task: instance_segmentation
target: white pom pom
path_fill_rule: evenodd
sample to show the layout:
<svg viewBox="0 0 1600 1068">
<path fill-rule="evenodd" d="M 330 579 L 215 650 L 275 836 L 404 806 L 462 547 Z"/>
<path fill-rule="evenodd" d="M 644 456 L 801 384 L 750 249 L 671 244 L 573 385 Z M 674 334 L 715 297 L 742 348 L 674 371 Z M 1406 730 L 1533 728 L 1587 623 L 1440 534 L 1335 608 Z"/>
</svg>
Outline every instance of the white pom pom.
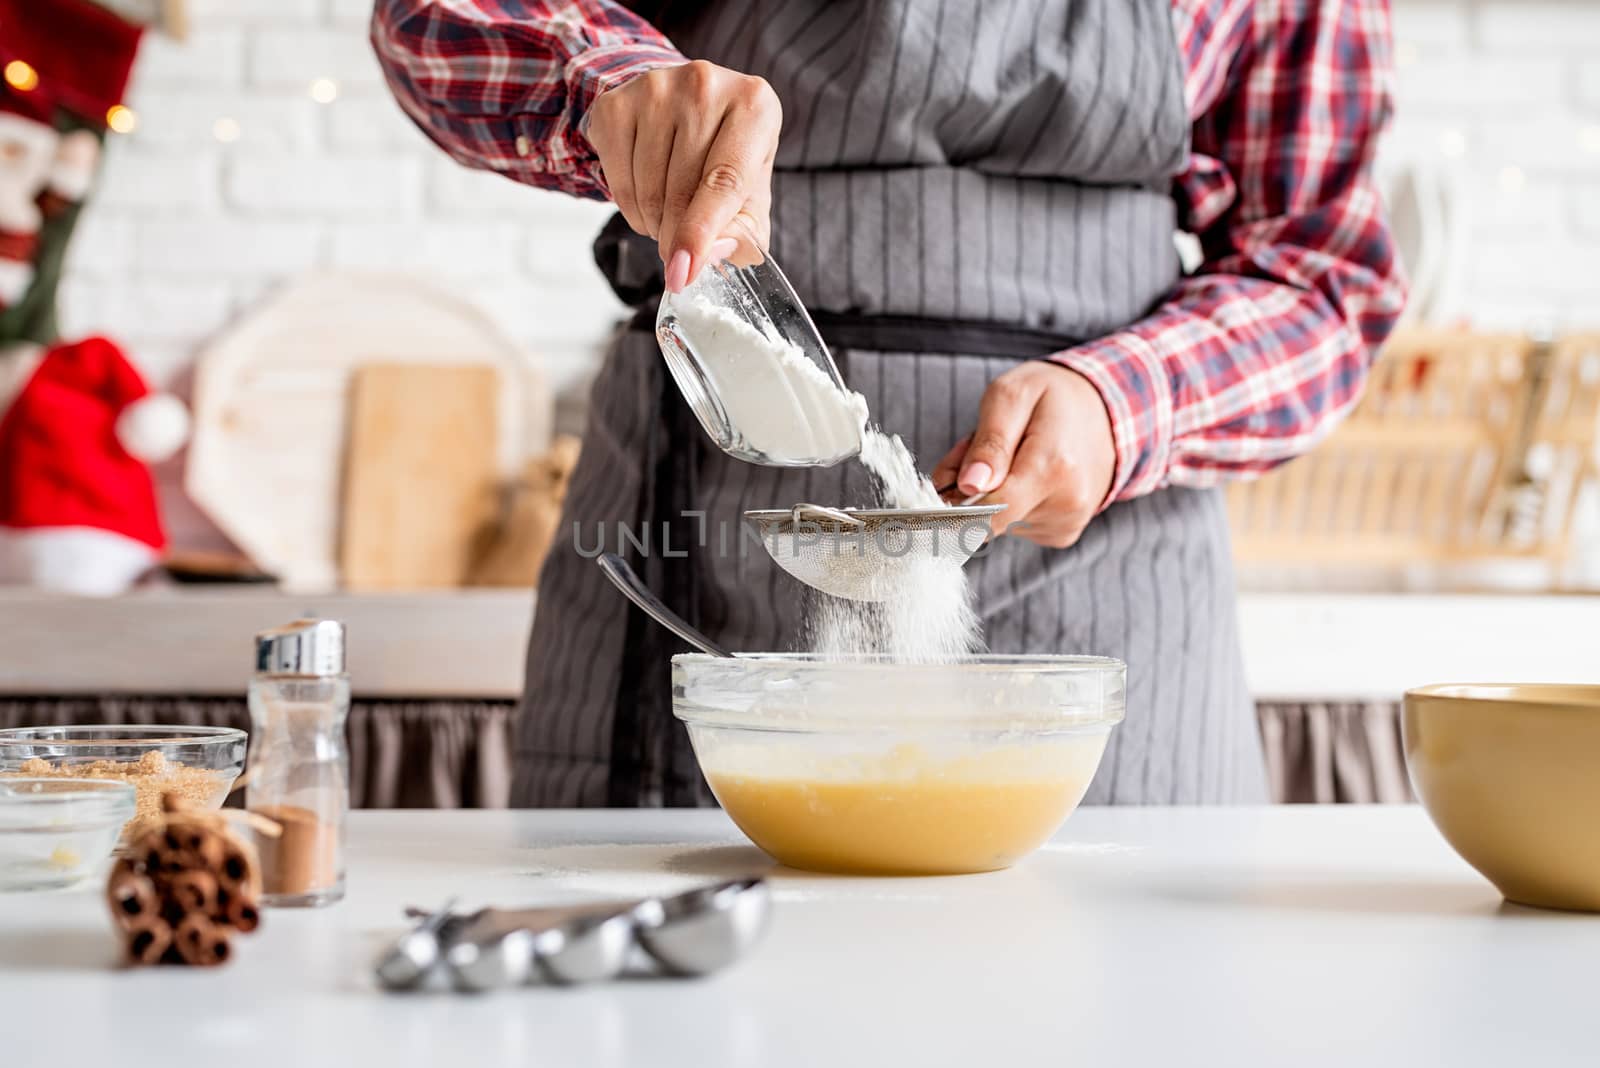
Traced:
<svg viewBox="0 0 1600 1068">
<path fill-rule="evenodd" d="M 169 394 L 151 394 L 126 407 L 118 417 L 115 429 L 119 441 L 129 454 L 147 463 L 158 463 L 173 456 L 187 441 L 190 427 L 189 413 L 181 401 Z"/>
</svg>

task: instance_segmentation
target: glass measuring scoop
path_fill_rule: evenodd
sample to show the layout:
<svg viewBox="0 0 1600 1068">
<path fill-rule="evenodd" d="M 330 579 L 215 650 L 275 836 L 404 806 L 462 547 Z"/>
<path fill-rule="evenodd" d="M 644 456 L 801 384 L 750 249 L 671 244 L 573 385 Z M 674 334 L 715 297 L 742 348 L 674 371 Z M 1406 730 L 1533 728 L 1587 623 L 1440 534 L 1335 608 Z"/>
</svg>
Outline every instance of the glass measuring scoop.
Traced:
<svg viewBox="0 0 1600 1068">
<path fill-rule="evenodd" d="M 773 258 L 751 238 L 748 247 L 757 250 L 758 261 L 744 266 L 727 259 L 707 264 L 684 291 L 663 295 L 656 319 L 656 337 L 672 377 L 708 435 L 731 457 L 766 466 L 831 466 L 858 454 L 867 414 L 865 401 L 847 388 L 811 318 Z"/>
</svg>

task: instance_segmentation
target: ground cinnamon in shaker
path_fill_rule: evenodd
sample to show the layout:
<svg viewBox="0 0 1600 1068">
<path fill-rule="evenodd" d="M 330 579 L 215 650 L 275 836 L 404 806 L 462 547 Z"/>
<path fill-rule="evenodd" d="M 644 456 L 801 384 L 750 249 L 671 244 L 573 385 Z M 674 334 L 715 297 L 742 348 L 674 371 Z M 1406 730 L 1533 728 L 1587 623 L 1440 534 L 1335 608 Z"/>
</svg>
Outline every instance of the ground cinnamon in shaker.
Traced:
<svg viewBox="0 0 1600 1068">
<path fill-rule="evenodd" d="M 344 669 L 344 627 L 331 620 L 301 620 L 256 636 L 256 669 L 247 691 L 252 723 L 247 769 L 247 809 L 282 827 L 276 841 L 259 843 L 265 887 L 261 903 L 273 907 L 319 907 L 339 901 L 344 895 L 344 823 L 349 804 L 349 771 L 345 724 L 350 698 L 349 679 Z"/>
<path fill-rule="evenodd" d="M 322 820 L 311 810 L 297 805 L 266 805 L 251 810 L 279 824 L 283 833 L 276 839 L 261 838 L 257 842 L 264 892 L 269 895 L 300 894 L 325 889 L 336 885 L 339 879 L 340 828 L 336 824 Z"/>
</svg>

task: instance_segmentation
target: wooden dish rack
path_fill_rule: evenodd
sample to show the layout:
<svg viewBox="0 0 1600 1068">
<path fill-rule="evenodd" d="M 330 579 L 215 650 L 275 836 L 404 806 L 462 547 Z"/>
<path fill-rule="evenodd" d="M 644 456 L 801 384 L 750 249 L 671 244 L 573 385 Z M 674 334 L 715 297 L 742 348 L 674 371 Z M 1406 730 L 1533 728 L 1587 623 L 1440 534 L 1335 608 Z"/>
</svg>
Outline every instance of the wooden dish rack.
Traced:
<svg viewBox="0 0 1600 1068">
<path fill-rule="evenodd" d="M 1569 555 L 1577 496 L 1595 473 L 1595 439 L 1600 410 L 1600 334 L 1568 336 L 1548 342 L 1521 335 L 1413 330 L 1395 335 L 1374 366 L 1366 392 L 1348 419 L 1316 450 L 1252 482 L 1233 483 L 1227 490 L 1236 556 L 1244 564 L 1308 564 L 1337 567 L 1383 567 L 1505 559 L 1536 559 L 1557 566 Z"/>
</svg>

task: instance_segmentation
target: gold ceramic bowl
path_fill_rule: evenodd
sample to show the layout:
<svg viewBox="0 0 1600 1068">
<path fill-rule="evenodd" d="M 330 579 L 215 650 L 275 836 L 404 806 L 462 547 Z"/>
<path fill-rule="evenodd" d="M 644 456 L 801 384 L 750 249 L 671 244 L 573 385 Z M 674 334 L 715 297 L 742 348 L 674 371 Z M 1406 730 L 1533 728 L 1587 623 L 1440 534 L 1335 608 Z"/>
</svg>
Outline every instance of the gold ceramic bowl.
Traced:
<svg viewBox="0 0 1600 1068">
<path fill-rule="evenodd" d="M 1403 725 L 1405 753 L 1413 786 L 1437 827 L 1455 850 L 1513 902 L 1548 908 L 1600 911 L 1600 686 L 1528 684 L 1524 685 L 1440 685 L 1411 690 L 1405 695 Z"/>
</svg>

